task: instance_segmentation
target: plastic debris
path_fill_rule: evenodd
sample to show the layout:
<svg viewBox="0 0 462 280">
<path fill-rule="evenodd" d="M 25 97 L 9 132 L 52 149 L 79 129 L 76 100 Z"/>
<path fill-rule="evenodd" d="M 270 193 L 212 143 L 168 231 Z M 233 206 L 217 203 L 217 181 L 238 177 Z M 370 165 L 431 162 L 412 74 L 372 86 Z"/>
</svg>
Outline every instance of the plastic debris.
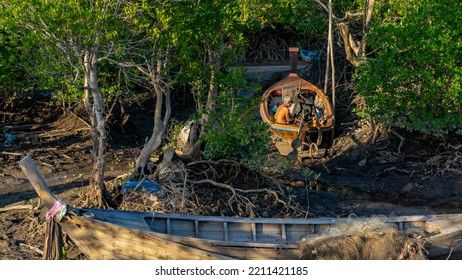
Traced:
<svg viewBox="0 0 462 280">
<path fill-rule="evenodd" d="M 4 131 L 4 135 L 5 139 L 6 139 L 4 143 L 6 146 L 11 145 L 12 145 L 15 140 L 16 140 L 16 136 L 13 135 Z"/>
<path fill-rule="evenodd" d="M 320 61 L 325 61 L 325 55 L 320 52 L 322 51 L 316 50 L 300 50 L 299 53 L 301 58 L 306 62 L 310 62 L 317 61 L 322 60 Z"/>
<path fill-rule="evenodd" d="M 157 193 L 161 190 L 161 186 L 157 185 L 150 181 L 129 181 L 123 185 L 122 188 L 122 192 L 128 191 L 129 190 L 145 192 L 153 192 Z"/>
</svg>

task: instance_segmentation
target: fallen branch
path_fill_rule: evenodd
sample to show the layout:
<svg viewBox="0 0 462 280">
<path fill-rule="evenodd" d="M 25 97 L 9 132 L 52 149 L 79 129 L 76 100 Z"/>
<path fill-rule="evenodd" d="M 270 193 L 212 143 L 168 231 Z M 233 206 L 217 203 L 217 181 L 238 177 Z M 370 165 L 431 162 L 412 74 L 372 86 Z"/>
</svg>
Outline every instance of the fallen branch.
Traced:
<svg viewBox="0 0 462 280">
<path fill-rule="evenodd" d="M 33 205 L 14 205 L 16 206 L 11 206 L 0 208 L 0 212 L 4 212 L 16 210 L 31 210 L 33 209 Z"/>
<path fill-rule="evenodd" d="M 0 151 L 0 154 L 6 155 L 19 156 L 23 156 L 23 154 L 19 153 L 10 152 L 6 152 L 2 151 L 1 153 Z"/>
<path fill-rule="evenodd" d="M 40 162 L 41 164 L 53 170 L 57 169 L 52 165 L 45 162 Z"/>
<path fill-rule="evenodd" d="M 39 246 L 24 244 L 26 243 L 19 243 L 20 248 L 21 247 L 25 247 L 26 249 L 33 250 L 37 253 L 43 256 L 44 254 L 43 248 L 42 250 Z"/>
<path fill-rule="evenodd" d="M 395 171 L 399 173 L 410 174 L 411 174 L 411 172 L 405 169 L 398 168 L 394 166 L 389 168 L 388 168 L 376 174 L 376 176 L 379 176 L 383 174 L 388 172 Z"/>
</svg>

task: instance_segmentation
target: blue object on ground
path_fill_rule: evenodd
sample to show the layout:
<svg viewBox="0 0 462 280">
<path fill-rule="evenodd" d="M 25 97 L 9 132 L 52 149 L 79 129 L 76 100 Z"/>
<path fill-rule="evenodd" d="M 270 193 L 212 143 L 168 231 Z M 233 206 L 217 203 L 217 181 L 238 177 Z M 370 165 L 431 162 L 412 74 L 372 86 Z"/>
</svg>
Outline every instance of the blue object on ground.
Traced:
<svg viewBox="0 0 462 280">
<path fill-rule="evenodd" d="M 6 139 L 5 144 L 12 145 L 10 144 L 14 144 L 13 143 L 16 138 L 15 136 L 9 133 L 5 132 L 4 131 L 4 136 Z"/>
<path fill-rule="evenodd" d="M 146 181 L 142 182 L 138 181 L 129 181 L 122 186 L 122 191 L 125 191 L 131 189 L 138 191 L 143 191 L 148 192 L 146 191 L 155 192 L 159 192 L 161 188 L 161 186 L 157 185 L 150 181 Z"/>
</svg>

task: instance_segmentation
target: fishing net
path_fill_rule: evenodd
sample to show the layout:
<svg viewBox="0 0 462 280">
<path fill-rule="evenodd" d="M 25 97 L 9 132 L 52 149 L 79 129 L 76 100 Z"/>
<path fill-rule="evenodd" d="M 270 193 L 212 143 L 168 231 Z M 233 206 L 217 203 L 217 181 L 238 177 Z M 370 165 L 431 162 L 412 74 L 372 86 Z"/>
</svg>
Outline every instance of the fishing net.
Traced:
<svg viewBox="0 0 462 280">
<path fill-rule="evenodd" d="M 424 245 L 425 240 L 424 233 L 416 230 L 410 231 L 399 231 L 393 223 L 386 223 L 384 217 L 375 217 L 366 219 L 357 219 L 349 218 L 346 222 L 333 225 L 326 233 L 321 236 L 313 238 L 305 238 L 300 241 L 299 246 L 300 258 L 314 260 L 422 260 L 426 259 Z"/>
</svg>

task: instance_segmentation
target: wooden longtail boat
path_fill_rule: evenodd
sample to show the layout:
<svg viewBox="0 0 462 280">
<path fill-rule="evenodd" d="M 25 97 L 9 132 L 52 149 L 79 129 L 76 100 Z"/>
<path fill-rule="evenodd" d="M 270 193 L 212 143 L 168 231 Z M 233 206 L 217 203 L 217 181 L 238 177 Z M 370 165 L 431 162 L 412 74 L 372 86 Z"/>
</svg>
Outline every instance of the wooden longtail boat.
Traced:
<svg viewBox="0 0 462 280">
<path fill-rule="evenodd" d="M 290 145 L 299 136 L 303 144 L 299 149 L 301 152 L 310 148 L 311 144 L 321 145 L 323 134 L 328 134 L 328 145 L 333 140 L 334 128 L 335 122 L 333 108 L 328 98 L 324 92 L 311 83 L 303 79 L 297 75 L 297 64 L 299 48 L 289 48 L 290 56 L 291 72 L 287 77 L 277 82 L 267 89 L 263 94 L 263 99 L 260 105 L 260 114 L 262 118 L 270 127 L 272 133 L 284 143 Z M 294 104 L 293 113 L 295 121 L 290 124 L 280 124 L 275 122 L 273 118 L 278 106 L 282 104 L 282 101 L 285 96 L 290 96 Z M 301 118 L 305 120 L 300 128 Z M 279 149 L 282 155 L 288 154 Z M 311 140 L 313 134 L 315 138 Z M 300 112 L 305 111 L 304 115 Z"/>
<path fill-rule="evenodd" d="M 333 225 L 345 222 L 346 218 L 250 218 L 184 215 L 96 209 L 77 209 L 66 205 L 66 211 L 59 224 L 65 232 L 89 259 L 183 259 L 242 259 L 253 260 L 257 259 L 270 260 L 299 259 L 299 241 L 303 238 L 308 239 L 312 237 L 321 236 Z M 451 214 L 449 215 L 434 215 L 387 217 L 385 222 L 392 224 L 396 229 L 409 231 L 413 229 L 424 230 L 429 236 L 425 246 L 429 258 L 445 256 L 462 248 L 460 240 L 462 236 L 462 214 Z M 19 163 L 44 205 L 51 208 L 61 203 L 49 189 L 30 156 L 26 156 Z"/>
</svg>

